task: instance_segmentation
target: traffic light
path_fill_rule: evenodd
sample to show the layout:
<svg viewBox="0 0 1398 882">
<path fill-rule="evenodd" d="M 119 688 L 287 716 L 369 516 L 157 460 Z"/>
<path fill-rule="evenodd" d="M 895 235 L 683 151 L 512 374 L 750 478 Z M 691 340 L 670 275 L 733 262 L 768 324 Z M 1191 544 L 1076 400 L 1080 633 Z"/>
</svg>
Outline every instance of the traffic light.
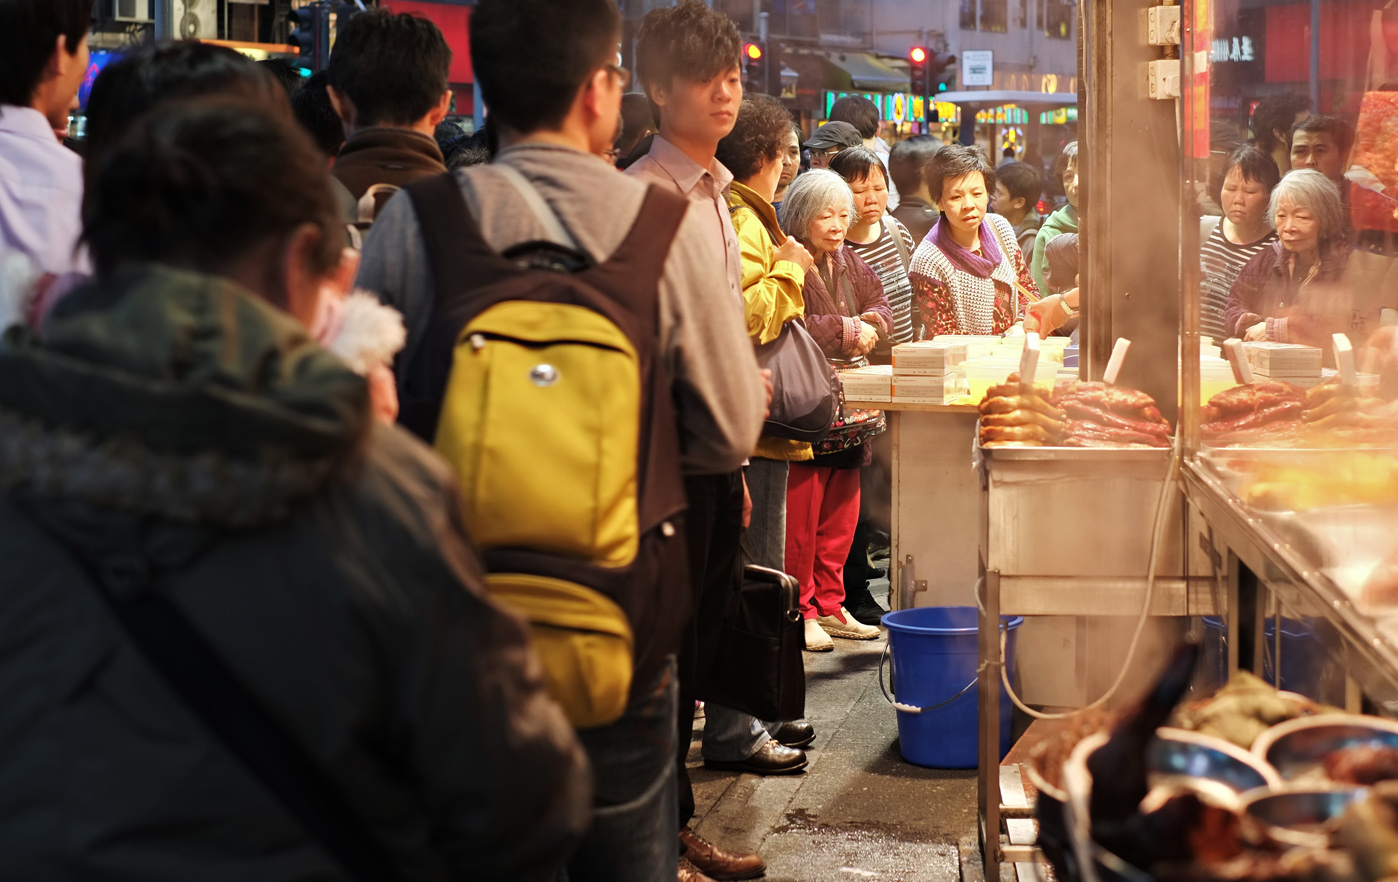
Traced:
<svg viewBox="0 0 1398 882">
<path fill-rule="evenodd" d="M 766 54 L 764 45 L 759 42 L 750 42 L 743 45 L 744 78 L 750 89 L 754 91 L 766 91 Z"/>
<path fill-rule="evenodd" d="M 297 50 L 299 61 L 313 70 L 321 70 L 328 60 L 329 50 L 329 9 L 324 2 L 314 2 L 288 12 L 289 32 L 287 42 Z"/>
<path fill-rule="evenodd" d="M 909 51 L 910 77 L 910 90 L 914 95 L 925 96 L 929 94 L 928 65 L 929 52 L 926 47 L 916 46 Z"/>
<path fill-rule="evenodd" d="M 932 53 L 928 60 L 928 94 L 936 94 L 948 91 L 950 87 L 954 85 L 956 74 L 955 64 L 957 60 L 955 55 L 940 53 Z"/>
</svg>

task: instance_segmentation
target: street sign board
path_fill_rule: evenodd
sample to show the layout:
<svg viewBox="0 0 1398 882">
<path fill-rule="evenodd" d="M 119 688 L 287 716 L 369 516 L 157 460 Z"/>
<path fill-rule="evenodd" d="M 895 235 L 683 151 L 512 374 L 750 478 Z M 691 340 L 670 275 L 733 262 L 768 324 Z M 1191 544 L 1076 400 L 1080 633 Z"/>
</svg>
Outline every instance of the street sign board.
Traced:
<svg viewBox="0 0 1398 882">
<path fill-rule="evenodd" d="M 961 52 L 962 66 L 962 85 L 967 87 L 974 86 L 992 86 L 994 81 L 993 74 L 993 50 L 969 50 Z"/>
</svg>

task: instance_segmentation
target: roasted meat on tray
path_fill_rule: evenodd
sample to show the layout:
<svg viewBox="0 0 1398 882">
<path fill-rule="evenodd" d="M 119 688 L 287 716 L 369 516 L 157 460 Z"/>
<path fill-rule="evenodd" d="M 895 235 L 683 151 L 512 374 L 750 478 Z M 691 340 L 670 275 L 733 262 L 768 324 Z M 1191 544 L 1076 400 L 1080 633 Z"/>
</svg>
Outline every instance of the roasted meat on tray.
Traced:
<svg viewBox="0 0 1398 882">
<path fill-rule="evenodd" d="M 1058 388 L 1053 400 L 1067 416 L 1065 445 L 1076 447 L 1169 447 L 1171 428 L 1150 396 L 1140 391 L 1099 382 L 1078 382 Z"/>
<path fill-rule="evenodd" d="M 1203 409 L 1201 435 L 1205 442 L 1215 446 L 1227 446 L 1254 441 L 1262 435 L 1280 443 L 1289 437 L 1299 437 L 1306 398 L 1306 391 L 1292 384 L 1279 381 L 1265 381 L 1231 388 L 1215 395 Z"/>
<path fill-rule="evenodd" d="M 1032 385 L 1021 384 L 1018 373 L 1012 373 L 1004 384 L 991 387 L 979 406 L 980 418 L 979 439 L 982 447 L 1023 447 L 1054 446 L 1062 444 L 1065 434 L 1063 412 L 1051 403 L 1048 394 Z"/>
</svg>

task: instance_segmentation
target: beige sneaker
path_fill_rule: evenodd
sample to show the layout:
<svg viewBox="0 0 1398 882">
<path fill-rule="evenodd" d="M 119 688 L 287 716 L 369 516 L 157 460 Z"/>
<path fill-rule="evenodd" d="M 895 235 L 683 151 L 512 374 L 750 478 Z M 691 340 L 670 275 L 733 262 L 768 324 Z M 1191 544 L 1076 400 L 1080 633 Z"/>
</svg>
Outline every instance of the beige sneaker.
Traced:
<svg viewBox="0 0 1398 882">
<path fill-rule="evenodd" d="M 807 618 L 805 622 L 804 632 L 805 640 L 805 650 L 813 652 L 825 652 L 834 650 L 833 640 L 816 620 Z"/>
<path fill-rule="evenodd" d="M 830 616 L 820 616 L 815 620 L 823 630 L 831 636 L 850 639 L 869 640 L 875 639 L 880 636 L 880 628 L 862 624 L 847 613 L 842 605 L 835 614 Z M 809 647 L 810 641 L 808 636 L 807 641 Z"/>
</svg>

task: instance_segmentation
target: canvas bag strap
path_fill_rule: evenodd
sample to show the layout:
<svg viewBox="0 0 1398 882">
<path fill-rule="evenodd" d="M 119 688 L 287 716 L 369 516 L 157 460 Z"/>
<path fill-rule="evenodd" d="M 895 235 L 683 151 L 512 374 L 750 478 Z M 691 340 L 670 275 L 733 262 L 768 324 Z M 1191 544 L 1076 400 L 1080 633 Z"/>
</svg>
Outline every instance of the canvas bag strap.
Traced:
<svg viewBox="0 0 1398 882">
<path fill-rule="evenodd" d="M 156 575 L 142 558 L 93 561 L 54 536 L 50 537 L 67 551 L 143 657 L 157 671 L 184 704 L 249 773 L 258 779 L 340 866 L 348 878 L 362 882 L 400 882 L 403 878 L 396 862 L 344 798 L 338 785 L 227 665 L 168 596 L 150 583 Z"/>
<path fill-rule="evenodd" d="M 491 167 L 514 187 L 530 210 L 543 227 L 548 241 L 575 250 L 580 250 L 576 241 L 564 226 L 553 209 L 539 193 L 537 189 L 522 173 L 505 163 L 495 163 Z"/>
</svg>

